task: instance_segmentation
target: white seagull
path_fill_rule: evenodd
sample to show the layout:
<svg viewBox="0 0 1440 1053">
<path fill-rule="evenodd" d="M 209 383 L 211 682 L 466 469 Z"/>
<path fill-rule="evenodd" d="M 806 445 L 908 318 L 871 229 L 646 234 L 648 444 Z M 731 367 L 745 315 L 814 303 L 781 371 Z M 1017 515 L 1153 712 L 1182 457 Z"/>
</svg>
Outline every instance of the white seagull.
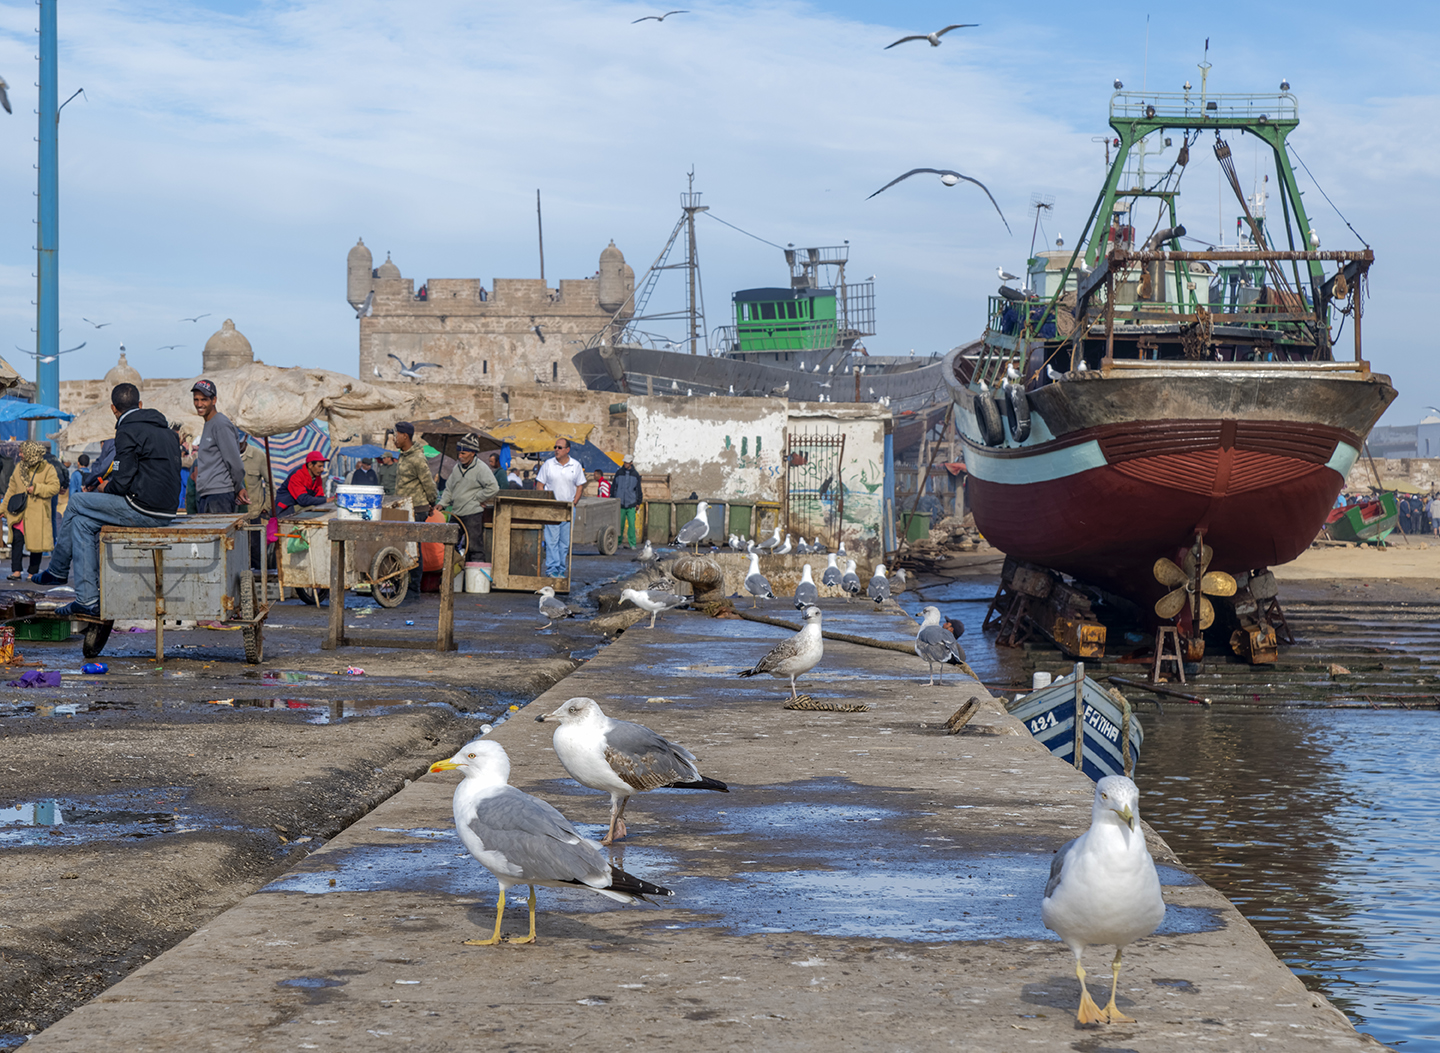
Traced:
<svg viewBox="0 0 1440 1053">
<path fill-rule="evenodd" d="M 555 589 L 550 586 L 545 586 L 535 592 L 541 597 L 539 601 L 539 612 L 546 620 L 542 629 L 556 621 L 572 617 L 574 612 L 561 602 L 555 599 Z"/>
<path fill-rule="evenodd" d="M 807 539 L 803 537 L 796 543 L 794 550 L 796 554 L 807 555 L 811 553 L 812 549 Z"/>
<path fill-rule="evenodd" d="M 837 556 L 830 552 L 827 556 L 827 566 L 822 575 L 821 584 L 832 587 L 837 587 L 841 585 L 841 573 L 837 566 Z"/>
<path fill-rule="evenodd" d="M 757 601 L 761 598 L 774 599 L 773 591 L 769 582 L 759 570 L 759 557 L 757 551 L 749 554 L 750 562 L 749 571 L 744 582 L 745 589 L 751 594 L 753 601 Z M 752 602 L 752 609 L 758 606 L 757 602 Z"/>
<path fill-rule="evenodd" d="M 1139 824 L 1138 786 L 1125 776 L 1106 776 L 1095 785 L 1091 828 L 1056 851 L 1041 907 L 1043 924 L 1057 933 L 1074 954 L 1076 973 L 1082 991 L 1076 1019 L 1081 1024 L 1136 1022 L 1119 1010 L 1115 1001 L 1123 947 L 1155 931 L 1163 919 L 1166 908 L 1155 866 Z M 1081 957 L 1087 945 L 1115 945 L 1116 953 L 1112 962 L 1112 986 L 1110 1000 L 1104 1011 L 1097 1006 L 1087 990 Z"/>
<path fill-rule="evenodd" d="M 1006 228 L 1008 233 L 1010 229 L 1001 209 L 988 188 L 978 180 L 953 170 L 947 170 L 931 168 L 915 168 L 892 180 L 867 197 L 866 201 L 894 185 L 914 175 L 921 174 L 935 174 L 940 176 L 942 184 L 946 186 L 954 186 L 963 180 L 980 187 L 991 201 Z"/>
<path fill-rule="evenodd" d="M 651 614 L 650 628 L 654 629 L 658 613 L 677 607 L 684 603 L 685 599 L 666 588 L 653 583 L 644 590 L 624 589 L 621 593 L 621 600 L 630 602 L 641 609 Z"/>
<path fill-rule="evenodd" d="M 811 564 L 807 563 L 802 566 L 802 577 L 795 590 L 795 605 L 798 610 L 803 610 L 818 603 L 819 595 L 817 587 L 813 580 Z"/>
<path fill-rule="evenodd" d="M 791 535 L 787 533 L 784 537 L 784 543 L 779 547 L 774 549 L 772 555 L 785 555 L 790 553 L 793 547 Z"/>
<path fill-rule="evenodd" d="M 439 364 L 412 361 L 407 367 L 405 361 L 392 353 L 387 356 L 393 359 L 400 365 L 399 371 L 400 375 L 418 382 L 424 377 L 418 371 L 424 368 L 442 368 Z"/>
<path fill-rule="evenodd" d="M 1003 267 L 997 266 L 997 276 L 1004 282 L 1019 281 L 1021 277 L 1007 272 Z"/>
<path fill-rule="evenodd" d="M 729 793 L 726 784 L 700 775 L 694 754 L 640 724 L 607 717 L 593 698 L 579 697 L 568 700 L 553 712 L 536 717 L 537 722 L 558 722 L 552 741 L 555 753 L 568 774 L 583 786 L 610 793 L 612 806 L 608 834 L 599 843 L 607 846 L 627 835 L 623 815 L 629 799 L 634 793 L 661 788 L 714 790 Z"/>
<path fill-rule="evenodd" d="M 1048 363 L 1046 365 L 1046 370 L 1047 378 L 1052 382 L 1060 381 L 1063 377 L 1065 375 L 1055 370 L 1053 366 Z"/>
<path fill-rule="evenodd" d="M 940 663 L 943 681 L 943 667 L 947 662 L 959 664 L 965 662 L 965 655 L 952 632 L 943 626 L 941 613 L 936 606 L 926 606 L 922 612 L 922 623 L 916 637 L 915 648 L 916 654 L 927 661 L 930 671 L 930 686 L 934 685 L 934 663 Z"/>
<path fill-rule="evenodd" d="M 905 36 L 884 48 L 884 51 L 906 42 L 921 40 L 927 41 L 933 47 L 938 47 L 941 42 L 941 37 L 952 30 L 960 28 L 976 28 L 980 24 L 951 24 L 940 30 L 929 33 L 914 34 Z"/>
<path fill-rule="evenodd" d="M 757 551 L 768 552 L 781 544 L 782 528 L 777 526 L 774 530 L 773 537 L 755 546 Z"/>
<path fill-rule="evenodd" d="M 451 758 L 433 763 L 429 772 L 459 770 L 463 777 L 455 789 L 452 807 L 457 834 L 468 851 L 497 878 L 500 887 L 493 935 L 488 939 L 463 941 L 469 945 L 493 946 L 499 943 L 507 889 L 514 884 L 529 884 L 530 934 L 509 942 L 534 944 L 536 935 L 536 885 L 560 888 L 589 888 L 621 903 L 632 903 L 650 895 L 673 895 L 672 891 L 633 876 L 607 862 L 597 842 L 582 838 L 560 812 L 544 801 L 508 785 L 510 762 L 503 748 L 497 743 L 478 738 L 465 746 Z"/>
<path fill-rule="evenodd" d="M 850 602 L 850 598 L 860 593 L 861 589 L 860 579 L 856 573 L 856 561 L 850 558 L 846 564 L 846 568 L 841 579 L 841 586 L 847 594 L 847 603 Z"/>
<path fill-rule="evenodd" d="M 632 21 L 632 25 L 647 20 L 654 20 L 658 22 L 662 22 L 671 15 L 682 13 L 689 13 L 688 10 L 672 10 L 660 15 L 641 16 L 642 17 Z"/>
<path fill-rule="evenodd" d="M 763 673 L 779 678 L 788 678 L 790 682 L 791 699 L 799 698 L 795 683 L 797 677 L 814 668 L 823 657 L 823 637 L 821 627 L 822 615 L 818 606 L 810 606 L 805 611 L 805 622 L 800 631 L 772 649 L 752 668 L 738 673 L 739 677 L 748 677 Z"/>
<path fill-rule="evenodd" d="M 820 537 L 816 536 L 813 542 L 812 551 L 816 554 L 827 554 L 828 550 L 826 546 L 822 542 Z"/>
<path fill-rule="evenodd" d="M 709 534 L 710 526 L 706 513 L 709 506 L 706 501 L 698 501 L 694 518 L 681 527 L 676 536 L 676 544 L 680 546 L 695 545 L 695 554 L 698 554 L 698 544 Z"/>
<path fill-rule="evenodd" d="M 867 595 L 878 604 L 890 599 L 890 588 L 883 563 L 877 563 L 867 588 Z"/>
</svg>

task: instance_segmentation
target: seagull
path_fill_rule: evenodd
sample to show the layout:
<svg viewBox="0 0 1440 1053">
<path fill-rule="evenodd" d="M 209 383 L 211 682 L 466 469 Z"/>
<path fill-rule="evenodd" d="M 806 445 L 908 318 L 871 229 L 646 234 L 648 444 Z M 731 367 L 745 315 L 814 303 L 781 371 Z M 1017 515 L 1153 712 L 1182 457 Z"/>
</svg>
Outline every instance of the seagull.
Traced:
<svg viewBox="0 0 1440 1053">
<path fill-rule="evenodd" d="M 843 539 L 842 537 L 837 548 L 837 555 L 842 558 L 843 558 L 847 555 Z"/>
<path fill-rule="evenodd" d="M 755 550 L 768 552 L 781 544 L 782 528 L 777 526 L 774 530 L 773 537 L 764 542 L 757 545 Z"/>
<path fill-rule="evenodd" d="M 888 584 L 891 595 L 897 595 L 906 592 L 906 571 L 901 567 L 888 577 Z"/>
<path fill-rule="evenodd" d="M 823 555 L 827 553 L 828 549 L 822 542 L 820 537 L 816 536 L 812 545 L 812 551 L 816 554 Z"/>
<path fill-rule="evenodd" d="M 758 605 L 758 598 L 774 599 L 774 594 L 769 582 L 760 571 L 758 553 L 752 551 L 749 555 L 750 561 L 749 571 L 744 581 L 744 587 L 752 595 L 752 610 Z"/>
<path fill-rule="evenodd" d="M 940 30 L 929 33 L 914 34 L 903 37 L 891 44 L 886 46 L 884 51 L 906 42 L 920 40 L 925 40 L 933 47 L 938 47 L 941 42 L 941 37 L 952 30 L 960 28 L 971 28 L 976 27 L 980 24 L 952 24 Z"/>
<path fill-rule="evenodd" d="M 530 321 L 532 325 L 532 330 L 538 338 L 542 344 L 546 342 L 546 340 L 542 330 L 543 326 L 540 324 L 536 324 L 535 319 L 532 315 Z"/>
<path fill-rule="evenodd" d="M 792 539 L 791 535 L 787 533 L 784 537 L 784 543 L 779 547 L 774 549 L 771 554 L 776 555 L 784 555 L 789 554 L 792 550 Z"/>
<path fill-rule="evenodd" d="M 824 572 L 822 573 L 821 584 L 831 587 L 837 587 L 841 585 L 841 573 L 837 566 L 835 554 L 831 553 L 827 557 L 827 566 Z"/>
<path fill-rule="evenodd" d="M 159 350 L 167 350 L 178 349 L 187 345 L 164 345 L 156 349 Z"/>
<path fill-rule="evenodd" d="M 877 563 L 867 588 L 867 594 L 877 605 L 891 599 L 890 588 L 883 563 Z"/>
<path fill-rule="evenodd" d="M 850 558 L 846 564 L 846 568 L 841 579 L 841 587 L 847 594 L 847 603 L 850 602 L 850 597 L 860 594 L 861 588 L 860 581 L 856 571 L 856 561 Z"/>
<path fill-rule="evenodd" d="M 654 629 L 658 613 L 677 607 L 685 602 L 684 598 L 664 588 L 657 587 L 654 583 L 645 590 L 625 589 L 621 591 L 621 601 L 629 601 L 641 609 L 650 613 L 651 617 L 650 627 Z"/>
<path fill-rule="evenodd" d="M 998 277 L 1004 282 L 1021 280 L 1019 276 L 1010 273 L 998 265 L 996 269 Z"/>
<path fill-rule="evenodd" d="M 1046 367 L 1046 372 L 1048 379 L 1052 382 L 1060 381 L 1064 375 L 1054 369 L 1054 367 L 1047 362 Z"/>
<path fill-rule="evenodd" d="M 941 178 L 941 182 L 947 186 L 955 186 L 961 179 L 980 187 L 991 201 L 1009 233 L 1010 229 L 997 202 L 986 186 L 978 180 L 955 171 L 930 168 L 915 168 L 894 179 L 867 197 L 867 201 L 890 187 L 916 174 L 938 174 Z"/>
<path fill-rule="evenodd" d="M 1134 940 L 1154 932 L 1164 918 L 1166 907 L 1156 869 L 1139 826 L 1139 790 L 1133 781 L 1123 776 L 1107 776 L 1096 783 L 1090 829 L 1056 851 L 1041 907 L 1043 924 L 1057 933 L 1074 954 L 1076 974 L 1082 990 L 1076 1020 L 1082 1024 L 1136 1022 L 1119 1011 L 1115 1000 L 1123 948 Z M 1082 956 L 1086 945 L 1115 945 L 1116 953 L 1112 963 L 1112 987 L 1110 1001 L 1103 1011 L 1094 1003 L 1086 987 Z"/>
<path fill-rule="evenodd" d="M 660 15 L 643 16 L 633 21 L 632 25 L 647 20 L 654 20 L 658 22 L 662 22 L 671 15 L 682 13 L 689 13 L 688 10 L 672 10 Z"/>
<path fill-rule="evenodd" d="M 942 614 L 936 606 L 926 606 L 922 612 L 922 622 L 915 641 L 915 651 L 918 656 L 926 660 L 930 670 L 930 686 L 934 686 L 934 664 L 939 662 L 943 681 L 943 666 L 947 663 L 964 663 L 965 655 L 952 632 L 941 624 Z"/>
<path fill-rule="evenodd" d="M 568 700 L 553 712 L 536 717 L 537 722 L 558 722 L 552 741 L 555 753 L 568 774 L 583 786 L 610 793 L 612 805 L 609 829 L 601 845 L 609 845 L 627 835 L 623 814 L 630 797 L 635 793 L 658 788 L 699 789 L 729 793 L 725 783 L 700 775 L 694 754 L 638 723 L 616 720 L 605 715 L 593 698 L 579 697 Z"/>
<path fill-rule="evenodd" d="M 355 318 L 359 319 L 369 317 L 373 314 L 374 289 L 368 292 L 366 297 L 360 306 L 356 308 Z"/>
<path fill-rule="evenodd" d="M 555 599 L 555 589 L 550 586 L 545 586 L 535 592 L 541 596 L 539 603 L 539 612 L 546 620 L 545 625 L 567 618 L 573 617 L 574 612 L 561 602 Z"/>
<path fill-rule="evenodd" d="M 657 562 L 657 557 L 650 540 L 647 538 L 644 542 L 639 553 L 634 561 L 647 564 Z"/>
<path fill-rule="evenodd" d="M 492 946 L 499 943 L 507 889 L 513 884 L 529 884 L 530 931 L 527 937 L 510 939 L 516 943 L 535 943 L 536 886 L 589 888 L 618 902 L 631 903 L 650 895 L 673 895 L 672 891 L 633 876 L 607 862 L 597 843 L 580 836 L 562 814 L 551 805 L 507 784 L 511 765 L 503 748 L 497 743 L 477 738 L 450 758 L 431 765 L 430 772 L 457 770 L 464 776 L 454 791 L 453 811 L 458 837 L 473 856 L 496 876 L 500 887 L 493 935 L 490 939 L 464 941 L 467 945 Z"/>
<path fill-rule="evenodd" d="M 1077 364 L 1075 372 L 1084 373 L 1089 371 L 1089 368 L 1083 357 Z"/>
<path fill-rule="evenodd" d="M 373 374 L 376 378 L 381 378 L 382 376 L 378 366 L 372 366 L 372 370 Z"/>
<path fill-rule="evenodd" d="M 12 108 L 8 95 L 9 84 L 0 76 L 0 106 L 2 106 L 7 114 L 13 113 Z"/>
<path fill-rule="evenodd" d="M 96 323 L 91 320 L 82 317 L 82 320 L 85 321 L 98 329 L 103 328 L 112 324 L 108 322 L 102 323 Z"/>
<path fill-rule="evenodd" d="M 796 554 L 806 555 L 810 554 L 812 550 L 808 540 L 802 537 L 796 545 L 794 550 Z"/>
<path fill-rule="evenodd" d="M 194 323 L 198 323 L 199 320 L 212 314 L 208 312 L 197 316 L 178 319 L 181 321 L 188 321 Z"/>
<path fill-rule="evenodd" d="M 798 610 L 803 610 L 818 603 L 819 596 L 818 589 L 813 580 L 811 564 L 807 563 L 802 566 L 802 577 L 795 590 L 795 605 Z"/>
<path fill-rule="evenodd" d="M 687 387 L 686 392 L 686 397 L 693 397 L 693 389 Z"/>
<path fill-rule="evenodd" d="M 744 547 L 739 537 L 732 532 L 728 535 L 727 546 L 733 551 L 742 551 Z"/>
<path fill-rule="evenodd" d="M 695 554 L 698 555 L 698 544 L 709 534 L 710 524 L 706 515 L 708 504 L 704 501 L 698 501 L 696 508 L 696 514 L 694 518 L 681 527 L 677 534 L 675 543 L 680 546 L 695 545 Z"/>
<path fill-rule="evenodd" d="M 733 383 L 729 385 L 729 395 L 734 396 L 735 392 L 734 384 Z"/>
<path fill-rule="evenodd" d="M 417 382 L 424 378 L 418 371 L 424 368 L 442 368 L 439 364 L 413 361 L 407 366 L 404 360 L 390 352 L 387 357 L 394 359 L 400 366 L 399 372 L 401 376 L 410 378 Z"/>
<path fill-rule="evenodd" d="M 823 658 L 823 638 L 821 628 L 822 616 L 819 607 L 811 605 L 804 612 L 804 625 L 798 633 L 774 647 L 752 668 L 738 673 L 739 677 L 748 677 L 763 673 L 779 678 L 789 678 L 792 700 L 798 698 L 795 682 L 797 677 L 811 670 Z"/>
</svg>

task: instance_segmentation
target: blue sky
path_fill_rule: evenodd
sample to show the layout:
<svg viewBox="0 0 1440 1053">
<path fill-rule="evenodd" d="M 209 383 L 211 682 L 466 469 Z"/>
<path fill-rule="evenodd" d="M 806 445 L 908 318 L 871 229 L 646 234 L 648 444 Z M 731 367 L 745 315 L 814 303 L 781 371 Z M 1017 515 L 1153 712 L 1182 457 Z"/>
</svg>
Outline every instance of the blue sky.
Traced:
<svg viewBox="0 0 1440 1053">
<path fill-rule="evenodd" d="M 978 334 L 997 264 L 1017 271 L 1029 251 L 1031 195 L 1055 197 L 1045 235 L 1076 237 L 1104 174 L 1103 136 L 1111 81 L 1169 91 L 1192 79 L 1209 36 L 1212 91 L 1273 92 L 1285 76 L 1300 99 L 1302 124 L 1292 141 L 1326 191 L 1378 254 L 1366 319 L 1367 356 L 1402 391 L 1385 423 L 1411 423 L 1439 399 L 1426 317 L 1440 159 L 1440 103 L 1433 74 L 1440 24 L 1434 5 L 1309 3 L 1303 11 L 1241 2 L 1151 9 L 1140 3 L 1107 4 L 1103 17 L 1077 4 L 687 2 L 691 13 L 632 26 L 631 19 L 669 6 L 630 3 L 325 0 L 275 3 L 65 0 L 61 9 L 61 98 L 83 86 L 61 121 L 61 346 L 88 345 L 62 360 L 62 377 L 100 376 L 124 341 L 142 374 L 172 376 L 198 371 L 200 345 L 229 316 L 267 362 L 356 369 L 356 323 L 344 300 L 344 255 L 358 235 L 414 278 L 535 276 L 534 190 L 544 191 L 547 278 L 588 276 L 611 237 L 641 272 L 672 229 L 689 167 L 716 215 L 777 244 L 850 244 L 855 275 L 877 274 L 878 353 L 939 352 Z M 11 83 L 16 114 L 0 120 L 0 351 L 27 372 L 33 313 L 35 4 L 0 2 L 0 73 Z M 776 249 L 704 220 L 699 241 L 710 327 L 725 323 L 732 290 L 780 282 L 786 272 Z M 1208 238 L 1235 210 L 1218 206 L 1214 161 L 1194 165 L 1181 219 Z M 1015 231 L 1009 236 L 977 188 L 915 178 L 868 202 L 865 196 L 904 170 L 920 166 L 953 167 L 988 183 Z M 1328 249 L 1359 245 L 1302 173 L 1307 205 Z M 883 47 L 902 33 L 937 28 L 952 20 L 982 24 L 948 34 L 942 46 Z M 1236 149 L 1243 179 L 1264 171 L 1249 143 Z M 678 283 L 656 294 L 678 306 Z M 95 331 L 81 317 L 113 323 Z"/>
</svg>

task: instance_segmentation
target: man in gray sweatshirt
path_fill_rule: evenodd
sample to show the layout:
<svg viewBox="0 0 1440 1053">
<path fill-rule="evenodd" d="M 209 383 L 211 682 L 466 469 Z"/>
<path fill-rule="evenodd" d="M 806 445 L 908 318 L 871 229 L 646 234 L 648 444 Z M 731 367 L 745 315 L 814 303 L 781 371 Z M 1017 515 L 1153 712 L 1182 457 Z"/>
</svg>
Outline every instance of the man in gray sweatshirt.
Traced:
<svg viewBox="0 0 1440 1053">
<path fill-rule="evenodd" d="M 217 388 L 211 380 L 201 379 L 192 386 L 194 410 L 205 422 L 198 445 L 193 472 L 199 513 L 237 513 L 237 506 L 250 503 L 245 485 L 245 469 L 235 427 L 228 418 L 216 410 Z"/>
</svg>

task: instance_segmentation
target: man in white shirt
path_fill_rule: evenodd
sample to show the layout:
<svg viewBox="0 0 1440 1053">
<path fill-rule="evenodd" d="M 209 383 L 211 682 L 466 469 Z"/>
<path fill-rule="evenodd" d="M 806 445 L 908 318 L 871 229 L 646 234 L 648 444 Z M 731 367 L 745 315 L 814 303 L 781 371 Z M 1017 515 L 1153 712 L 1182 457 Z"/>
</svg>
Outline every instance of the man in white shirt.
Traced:
<svg viewBox="0 0 1440 1053">
<path fill-rule="evenodd" d="M 570 458 L 570 442 L 561 436 L 554 444 L 555 457 L 544 462 L 537 472 L 536 478 L 540 487 L 551 492 L 557 501 L 577 504 L 583 494 L 587 476 L 580 464 Z M 548 524 L 543 528 L 544 568 L 545 576 L 560 578 L 567 576 L 570 546 L 571 522 Z"/>
</svg>

